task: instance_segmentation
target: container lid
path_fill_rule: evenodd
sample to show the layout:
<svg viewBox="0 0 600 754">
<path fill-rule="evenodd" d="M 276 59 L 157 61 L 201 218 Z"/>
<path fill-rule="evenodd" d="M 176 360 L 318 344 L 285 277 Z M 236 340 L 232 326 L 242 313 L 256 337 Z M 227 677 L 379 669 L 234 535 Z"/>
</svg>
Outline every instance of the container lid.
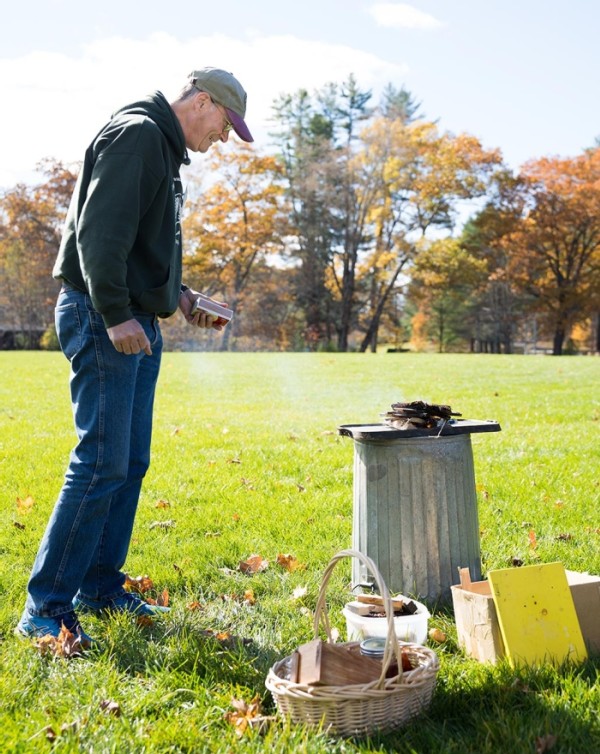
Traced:
<svg viewBox="0 0 600 754">
<path fill-rule="evenodd" d="M 499 432 L 501 428 L 498 422 L 491 420 L 461 420 L 450 420 L 442 427 L 437 427 L 428 429 L 416 428 L 401 430 L 386 424 L 339 425 L 338 430 L 339 435 L 351 437 L 355 440 L 370 441 L 384 441 L 424 437 L 442 437 L 465 434 L 487 432 Z"/>
<path fill-rule="evenodd" d="M 360 642 L 360 648 L 361 654 L 369 656 L 381 658 L 384 654 L 387 640 L 385 637 L 369 637 Z"/>
</svg>

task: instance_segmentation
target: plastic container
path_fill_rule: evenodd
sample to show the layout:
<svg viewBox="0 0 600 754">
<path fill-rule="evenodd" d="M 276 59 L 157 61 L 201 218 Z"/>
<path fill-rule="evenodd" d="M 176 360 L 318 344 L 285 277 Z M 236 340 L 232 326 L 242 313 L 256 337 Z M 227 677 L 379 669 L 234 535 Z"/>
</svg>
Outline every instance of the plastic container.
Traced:
<svg viewBox="0 0 600 754">
<path fill-rule="evenodd" d="M 368 637 L 386 637 L 388 629 L 386 616 L 372 617 L 368 615 L 369 607 L 362 602 L 351 601 L 341 610 L 346 620 L 348 641 L 361 641 Z M 394 625 L 398 641 L 412 642 L 421 645 L 425 643 L 428 633 L 428 621 L 430 614 L 426 606 L 419 602 L 406 597 L 400 594 L 393 597 L 407 602 L 411 601 L 419 608 L 413 615 L 402 615 L 394 617 Z"/>
</svg>

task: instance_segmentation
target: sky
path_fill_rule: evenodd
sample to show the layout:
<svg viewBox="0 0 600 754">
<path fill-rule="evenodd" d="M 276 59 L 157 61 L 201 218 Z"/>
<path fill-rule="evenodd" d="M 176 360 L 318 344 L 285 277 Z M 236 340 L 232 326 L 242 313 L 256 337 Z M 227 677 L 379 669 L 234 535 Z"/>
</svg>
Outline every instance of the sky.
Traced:
<svg viewBox="0 0 600 754">
<path fill-rule="evenodd" d="M 266 0 L 217 2 L 152 0 L 23 0 L 13 5 L 0 26 L 0 100 L 2 104 L 0 151 L 0 189 L 43 180 L 35 165 L 43 158 L 53 158 L 69 163 L 81 160 L 88 144 L 114 110 L 158 88 L 172 101 L 193 69 L 214 65 L 233 72 L 248 92 L 247 121 L 259 149 L 272 149 L 272 101 L 303 88 L 311 92 L 330 82 L 341 83 L 354 73 L 360 88 L 373 91 L 373 104 L 388 83 L 408 89 L 421 105 L 421 114 L 438 122 L 441 131 L 473 134 L 488 148 L 499 148 L 508 164 L 516 170 L 527 160 L 547 156 L 576 156 L 600 138 L 600 44 L 600 3 L 596 0 L 413 0 L 409 4 L 368 0 Z"/>
</svg>

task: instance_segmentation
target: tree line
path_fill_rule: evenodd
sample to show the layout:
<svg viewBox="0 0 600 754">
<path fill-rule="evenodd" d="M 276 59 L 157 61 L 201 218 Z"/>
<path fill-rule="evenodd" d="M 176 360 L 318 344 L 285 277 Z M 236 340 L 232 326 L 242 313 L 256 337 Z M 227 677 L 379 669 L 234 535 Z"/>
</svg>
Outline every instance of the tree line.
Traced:
<svg viewBox="0 0 600 754">
<path fill-rule="evenodd" d="M 312 93 L 302 89 L 273 102 L 272 145 L 267 152 L 239 142 L 214 152 L 200 170 L 190 173 L 184 219 L 184 278 L 187 283 L 226 303 L 235 311 L 232 323 L 221 335 L 193 336 L 178 316 L 166 321 L 163 331 L 170 347 L 233 350 L 329 350 L 424 349 L 509 353 L 547 344 L 552 353 L 600 351 L 600 144 L 595 144 L 575 157 L 534 159 L 515 172 L 506 167 L 499 149 L 485 149 L 473 135 L 448 133 L 421 113 L 421 104 L 403 87 L 387 86 L 378 102 L 351 76 L 343 83 L 332 83 Z M 14 346 L 54 348 L 53 310 L 57 287 L 50 274 L 78 167 L 47 159 L 39 168 L 45 180 L 34 186 L 19 184 L 0 195 L 0 336 L 13 332 Z"/>
</svg>

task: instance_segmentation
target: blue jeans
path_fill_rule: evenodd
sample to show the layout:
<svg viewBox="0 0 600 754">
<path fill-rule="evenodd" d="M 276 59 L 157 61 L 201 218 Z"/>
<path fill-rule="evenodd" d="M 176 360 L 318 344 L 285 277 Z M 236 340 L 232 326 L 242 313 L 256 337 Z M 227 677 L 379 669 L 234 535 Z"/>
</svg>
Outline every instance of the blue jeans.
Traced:
<svg viewBox="0 0 600 754">
<path fill-rule="evenodd" d="M 153 403 L 162 350 L 162 338 L 156 315 L 133 310 L 134 316 L 142 325 L 151 344 L 152 354 L 125 355 L 116 351 L 109 338 L 100 314 L 94 310 L 89 295 L 65 286 L 59 296 L 55 312 L 57 332 L 62 351 L 71 363 L 70 387 L 73 413 L 78 442 L 71 455 L 63 486 L 41 542 L 28 585 L 27 610 L 34 615 L 53 617 L 72 610 L 72 600 L 77 595 L 99 601 L 109 600 L 123 593 L 124 574 L 121 570 L 128 551 L 142 480 L 149 466 Z"/>
</svg>

